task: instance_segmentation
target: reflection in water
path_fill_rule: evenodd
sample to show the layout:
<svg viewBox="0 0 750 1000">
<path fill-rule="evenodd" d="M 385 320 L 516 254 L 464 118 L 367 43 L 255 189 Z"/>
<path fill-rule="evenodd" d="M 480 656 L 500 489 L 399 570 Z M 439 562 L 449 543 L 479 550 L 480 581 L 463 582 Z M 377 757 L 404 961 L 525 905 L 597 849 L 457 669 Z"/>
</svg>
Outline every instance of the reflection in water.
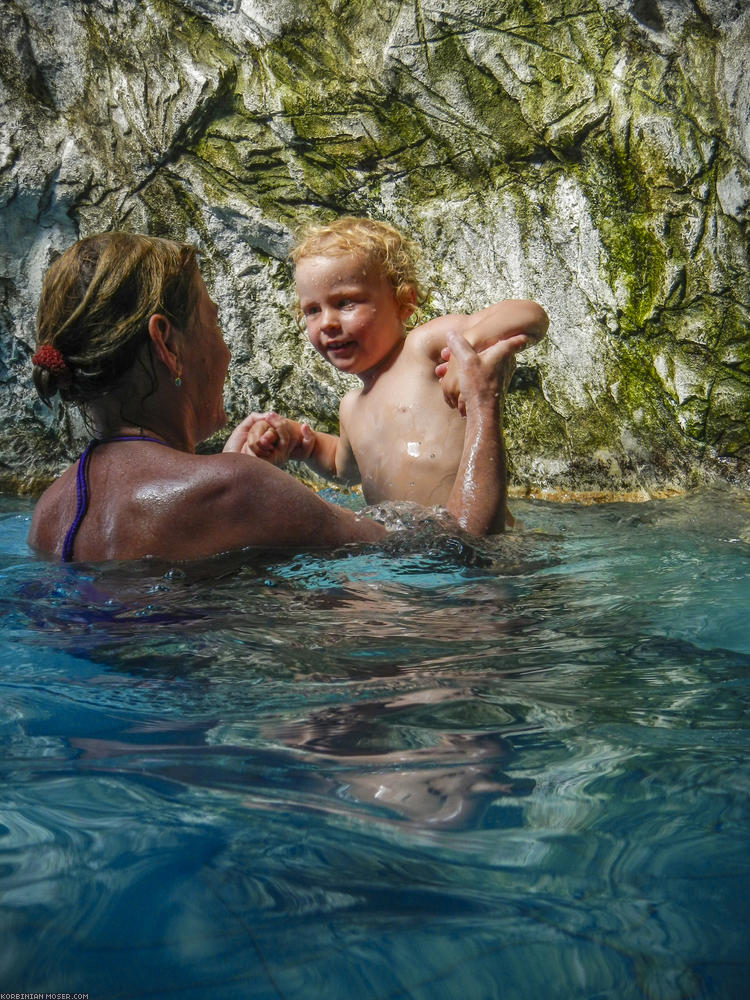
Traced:
<svg viewBox="0 0 750 1000">
<path fill-rule="evenodd" d="M 447 688 L 424 689 L 384 701 L 371 701 L 320 710 L 307 719 L 278 726 L 265 733 L 297 750 L 306 762 L 329 775 L 337 797 L 358 804 L 372 804 L 410 822 L 431 827 L 465 827 L 483 805 L 500 795 L 525 794 L 534 784 L 526 779 L 516 782 L 499 772 L 500 761 L 511 753 L 508 742 L 492 733 L 430 732 L 409 723 L 412 713 L 440 702 L 458 702 L 471 693 Z"/>
<path fill-rule="evenodd" d="M 9 510 L 0 544 L 0 799 L 0 982 L 4 989 L 86 992 L 98 997 L 331 997 L 414 998 L 571 996 L 633 998 L 740 997 L 748 971 L 748 727 L 750 647 L 747 620 L 750 504 L 744 494 L 726 491 L 637 506 L 517 505 L 527 531 L 474 545 L 433 519 L 389 541 L 388 549 L 345 550 L 330 556 L 260 554 L 198 567 L 65 567 L 37 562 L 24 550 L 29 511 Z"/>
</svg>

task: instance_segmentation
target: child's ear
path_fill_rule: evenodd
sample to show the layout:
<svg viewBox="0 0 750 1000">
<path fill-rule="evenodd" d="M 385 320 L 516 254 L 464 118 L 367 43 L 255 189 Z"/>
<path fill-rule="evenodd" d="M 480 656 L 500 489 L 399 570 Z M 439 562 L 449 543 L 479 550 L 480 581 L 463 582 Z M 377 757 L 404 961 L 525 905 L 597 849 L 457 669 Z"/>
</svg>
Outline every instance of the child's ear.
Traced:
<svg viewBox="0 0 750 1000">
<path fill-rule="evenodd" d="M 400 314 L 402 321 L 406 321 L 410 317 L 417 307 L 417 296 L 416 289 L 413 285 L 409 285 L 401 291 L 400 300 Z"/>
</svg>

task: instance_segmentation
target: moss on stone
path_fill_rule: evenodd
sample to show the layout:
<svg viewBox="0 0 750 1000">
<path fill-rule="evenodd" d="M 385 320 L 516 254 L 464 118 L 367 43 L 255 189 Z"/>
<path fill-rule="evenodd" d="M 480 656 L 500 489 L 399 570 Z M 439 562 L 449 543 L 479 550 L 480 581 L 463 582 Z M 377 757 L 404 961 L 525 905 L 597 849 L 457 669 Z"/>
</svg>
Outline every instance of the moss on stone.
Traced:
<svg viewBox="0 0 750 1000">
<path fill-rule="evenodd" d="M 565 370 L 575 348 L 556 352 L 540 349 L 527 369 L 538 374 L 508 400 L 506 430 L 519 477 L 533 476 L 537 455 L 548 459 L 549 476 L 612 477 L 612 487 L 704 466 L 712 455 L 747 466 L 749 454 L 750 340 L 747 335 L 750 295 L 742 189 L 750 170 L 738 155 L 735 116 L 719 83 L 729 36 L 704 13 L 673 12 L 662 4 L 630 6 L 586 0 L 490 0 L 478 5 L 345 0 L 334 5 L 305 0 L 284 21 L 268 8 L 273 29 L 242 40 L 240 11 L 234 32 L 190 0 L 123 0 L 115 5 L 79 5 L 74 14 L 85 33 L 84 51 L 58 54 L 80 66 L 81 91 L 67 103 L 40 69 L 24 107 L 33 105 L 49 164 L 27 176 L 43 190 L 34 212 L 18 209 L 21 221 L 65 215 L 84 230 L 119 226 L 200 241 L 206 269 L 221 288 L 235 357 L 229 388 L 232 406 L 278 405 L 325 426 L 335 426 L 337 398 L 345 383 L 330 369 L 305 357 L 288 311 L 290 276 L 280 264 L 284 233 L 307 221 L 349 212 L 388 218 L 434 241 L 457 262 L 445 267 L 441 303 L 449 308 L 479 308 L 494 294 L 528 294 L 543 300 L 553 316 L 552 338 L 568 323 L 592 364 Z M 80 165 L 57 180 L 67 136 L 74 138 Z M 14 179 L 2 188 L 12 200 L 19 161 L 17 154 L 3 169 Z M 10 52 L 4 78 L 21 80 L 18 58 Z M 589 298 L 585 323 L 566 300 Z M 509 259 L 503 240 L 512 232 L 518 260 Z M 14 0 L 14 6 L 30 12 L 39 0 Z"/>
</svg>

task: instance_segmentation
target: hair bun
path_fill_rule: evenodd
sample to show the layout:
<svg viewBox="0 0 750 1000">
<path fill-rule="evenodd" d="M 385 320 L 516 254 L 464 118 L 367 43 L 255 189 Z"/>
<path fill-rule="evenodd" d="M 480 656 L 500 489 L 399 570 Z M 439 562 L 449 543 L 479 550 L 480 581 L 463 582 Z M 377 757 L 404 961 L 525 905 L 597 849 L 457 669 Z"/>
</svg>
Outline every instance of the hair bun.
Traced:
<svg viewBox="0 0 750 1000">
<path fill-rule="evenodd" d="M 47 369 L 49 372 L 59 377 L 69 371 L 68 366 L 61 352 L 55 347 L 49 344 L 45 344 L 38 349 L 31 359 L 32 363 L 38 367 Z"/>
<path fill-rule="evenodd" d="M 60 388 L 68 385 L 72 380 L 72 372 L 61 352 L 51 344 L 43 344 L 31 358 L 33 366 L 33 380 L 39 396 L 46 405 L 51 406 L 51 398 L 58 392 Z"/>
</svg>

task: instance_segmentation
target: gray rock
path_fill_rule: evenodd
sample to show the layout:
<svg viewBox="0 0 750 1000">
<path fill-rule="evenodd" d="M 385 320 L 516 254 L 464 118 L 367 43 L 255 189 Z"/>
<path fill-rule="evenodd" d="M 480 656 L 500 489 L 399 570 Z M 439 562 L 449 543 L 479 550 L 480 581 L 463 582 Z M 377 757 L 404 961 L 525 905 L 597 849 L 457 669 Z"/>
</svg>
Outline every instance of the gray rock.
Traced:
<svg viewBox="0 0 750 1000">
<path fill-rule="evenodd" d="M 426 276 L 433 290 L 426 313 L 474 310 L 506 296 L 535 297 L 552 317 L 547 342 L 522 355 L 506 408 L 512 479 L 519 488 L 654 492 L 715 479 L 750 483 L 750 289 L 747 239 L 750 199 L 750 8 L 727 0 L 438 0 L 417 4 L 388 0 L 301 0 L 99 0 L 6 0 L 0 11 L 0 477 L 5 488 L 35 489 L 75 455 L 87 433 L 76 415 L 45 410 L 29 381 L 35 311 L 42 275 L 54 255 L 84 234 L 121 227 L 197 242 L 234 357 L 226 394 L 231 420 L 268 405 L 328 428 L 335 427 L 338 397 L 350 383 L 312 353 L 295 321 L 287 252 L 301 223 L 347 213 L 384 217 L 412 233 L 424 249 Z"/>
</svg>

